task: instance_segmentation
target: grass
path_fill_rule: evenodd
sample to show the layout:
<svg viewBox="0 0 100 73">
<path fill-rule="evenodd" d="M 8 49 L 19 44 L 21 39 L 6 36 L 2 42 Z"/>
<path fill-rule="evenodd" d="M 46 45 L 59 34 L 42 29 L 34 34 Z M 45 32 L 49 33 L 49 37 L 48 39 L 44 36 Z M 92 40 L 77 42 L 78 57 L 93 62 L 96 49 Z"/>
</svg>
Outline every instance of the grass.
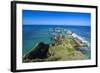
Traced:
<svg viewBox="0 0 100 73">
<path fill-rule="evenodd" d="M 62 39 L 62 43 L 60 44 L 56 44 L 52 46 L 53 45 L 50 45 L 48 53 L 48 57 L 44 59 L 32 59 L 31 62 L 38 62 L 51 61 L 61 61 L 74 60 L 84 60 L 85 58 L 84 54 L 83 54 L 79 51 L 76 50 L 77 46 L 77 45 L 72 38 L 65 36 L 60 39 Z"/>
<path fill-rule="evenodd" d="M 71 40 L 73 39 L 65 38 L 67 37 L 63 38 L 63 40 L 62 44 L 53 46 L 50 46 L 49 51 L 49 52 L 51 55 L 48 59 L 52 58 L 50 59 L 53 60 L 51 59 L 61 60 L 77 60 L 75 59 L 80 60 L 85 58 L 83 54 L 79 51 L 76 51 L 74 46 L 77 45 Z"/>
</svg>

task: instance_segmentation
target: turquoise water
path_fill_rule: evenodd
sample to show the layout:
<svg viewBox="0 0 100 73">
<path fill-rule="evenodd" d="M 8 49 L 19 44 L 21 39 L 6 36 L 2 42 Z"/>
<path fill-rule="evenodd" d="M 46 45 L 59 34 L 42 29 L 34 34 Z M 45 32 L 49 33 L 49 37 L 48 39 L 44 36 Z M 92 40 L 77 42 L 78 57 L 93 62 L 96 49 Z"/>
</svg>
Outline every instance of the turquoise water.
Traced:
<svg viewBox="0 0 100 73">
<path fill-rule="evenodd" d="M 35 47 L 38 42 L 43 42 L 48 44 L 52 43 L 51 39 L 49 39 L 53 36 L 50 34 L 50 30 L 48 30 L 54 28 L 58 27 L 63 28 L 67 30 L 71 30 L 72 31 L 81 37 L 85 40 L 90 44 L 91 39 L 90 41 L 91 36 L 89 35 L 91 35 L 90 32 L 91 31 L 89 26 L 72 26 L 58 25 L 23 25 L 23 31 L 22 29 L 23 35 L 23 42 L 22 40 L 23 46 L 23 50 L 22 48 L 23 52 L 23 56 L 25 54 L 30 50 Z M 83 54 L 87 55 L 86 56 L 86 58 L 90 59 L 91 57 L 91 51 L 90 47 L 86 48 L 85 48 L 81 50 Z"/>
</svg>

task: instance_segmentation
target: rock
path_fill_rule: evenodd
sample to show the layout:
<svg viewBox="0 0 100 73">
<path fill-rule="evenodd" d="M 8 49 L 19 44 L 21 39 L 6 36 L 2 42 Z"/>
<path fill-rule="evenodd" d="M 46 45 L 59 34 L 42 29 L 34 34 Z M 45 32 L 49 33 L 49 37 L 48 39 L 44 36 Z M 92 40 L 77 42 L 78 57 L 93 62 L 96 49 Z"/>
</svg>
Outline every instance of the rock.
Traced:
<svg viewBox="0 0 100 73">
<path fill-rule="evenodd" d="M 40 42 L 37 46 L 36 48 L 35 48 L 24 57 L 24 60 L 28 59 L 32 60 L 30 59 L 37 59 L 35 58 L 43 59 L 47 57 L 48 53 L 49 45 L 47 44 L 42 43 L 44 42 Z"/>
</svg>

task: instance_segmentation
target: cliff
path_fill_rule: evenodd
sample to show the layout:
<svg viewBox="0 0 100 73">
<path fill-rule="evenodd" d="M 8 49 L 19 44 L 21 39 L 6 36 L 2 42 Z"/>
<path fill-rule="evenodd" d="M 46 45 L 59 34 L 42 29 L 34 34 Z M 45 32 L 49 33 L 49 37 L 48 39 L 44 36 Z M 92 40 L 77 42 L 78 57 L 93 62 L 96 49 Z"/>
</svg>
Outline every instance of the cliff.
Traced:
<svg viewBox="0 0 100 73">
<path fill-rule="evenodd" d="M 38 45 L 34 48 L 27 54 L 23 57 L 23 61 L 24 63 L 27 62 L 37 62 L 52 61 L 60 61 L 75 60 L 84 60 L 85 58 L 85 56 L 81 51 L 77 50 L 77 49 L 79 45 L 77 45 L 77 43 L 73 40 L 74 39 L 67 36 L 61 36 L 60 38 L 59 36 L 60 43 L 58 43 L 59 41 L 52 44 L 46 44 L 42 42 L 38 43 Z"/>
</svg>

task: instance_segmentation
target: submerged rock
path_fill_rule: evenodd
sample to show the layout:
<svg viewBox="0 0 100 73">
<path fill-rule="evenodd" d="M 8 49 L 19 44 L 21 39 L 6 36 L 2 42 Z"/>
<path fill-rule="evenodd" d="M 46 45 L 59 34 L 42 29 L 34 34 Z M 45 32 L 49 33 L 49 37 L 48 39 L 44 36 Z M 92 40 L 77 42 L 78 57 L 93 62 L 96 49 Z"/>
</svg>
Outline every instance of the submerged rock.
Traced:
<svg viewBox="0 0 100 73">
<path fill-rule="evenodd" d="M 43 59 L 47 57 L 49 45 L 47 44 L 42 43 L 44 42 L 40 42 L 37 46 L 36 48 L 35 48 L 26 55 L 25 55 L 23 59 L 25 60 L 29 59 L 27 60 L 31 59 L 29 60 L 38 58 L 40 59 Z"/>
</svg>

